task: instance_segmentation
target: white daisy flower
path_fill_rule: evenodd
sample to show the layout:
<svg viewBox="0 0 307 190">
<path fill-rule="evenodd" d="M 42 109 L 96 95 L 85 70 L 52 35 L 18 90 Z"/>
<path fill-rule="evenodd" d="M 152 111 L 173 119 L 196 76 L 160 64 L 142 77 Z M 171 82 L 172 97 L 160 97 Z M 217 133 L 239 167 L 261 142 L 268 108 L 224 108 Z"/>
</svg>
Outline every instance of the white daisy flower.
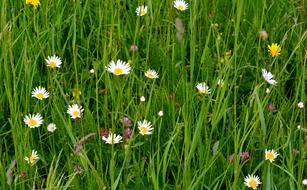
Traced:
<svg viewBox="0 0 307 190">
<path fill-rule="evenodd" d="M 102 138 L 105 142 L 107 144 L 116 144 L 121 142 L 122 141 L 122 137 L 119 135 L 114 134 L 110 133 L 109 134 L 107 138 L 104 136 L 102 136 Z"/>
<path fill-rule="evenodd" d="M 271 150 L 265 150 L 265 160 L 268 160 L 272 163 L 277 158 L 279 154 L 275 151 L 273 149 Z"/>
<path fill-rule="evenodd" d="M 114 74 L 115 75 L 125 75 L 130 73 L 131 68 L 129 64 L 130 63 L 123 62 L 125 61 L 117 60 L 116 63 L 112 60 L 108 66 L 106 66 L 107 71 Z"/>
<path fill-rule="evenodd" d="M 158 73 L 154 70 L 149 69 L 149 71 L 148 69 L 145 73 L 145 76 L 150 79 L 154 79 L 159 78 L 159 77 Z"/>
<path fill-rule="evenodd" d="M 135 11 L 138 17 L 139 16 L 145 16 L 143 15 L 147 14 L 147 10 L 148 10 L 147 6 L 142 5 L 142 6 L 137 7 L 136 11 Z"/>
<path fill-rule="evenodd" d="M 51 56 L 48 56 L 48 59 L 46 59 L 47 65 L 49 67 L 52 69 L 55 69 L 57 67 L 59 68 L 62 63 L 61 59 L 59 59 L 61 58 L 55 55 Z"/>
<path fill-rule="evenodd" d="M 142 121 L 144 122 L 139 121 L 138 124 L 139 133 L 142 135 L 148 135 L 152 134 L 152 130 L 153 130 L 152 126 L 150 122 L 146 120 Z"/>
<path fill-rule="evenodd" d="M 258 176 L 254 175 L 250 175 L 246 176 L 244 180 L 244 184 L 248 187 L 254 189 L 254 190 L 258 188 L 257 187 L 260 183 L 261 185 L 260 178 Z"/>
<path fill-rule="evenodd" d="M 299 102 L 298 105 L 299 108 L 302 109 L 304 108 L 304 103 L 303 102 Z"/>
<path fill-rule="evenodd" d="M 82 106 L 78 106 L 77 104 L 72 104 L 74 105 L 70 105 L 68 108 L 67 112 L 71 117 L 73 119 L 80 118 L 82 117 L 82 113 L 84 110 L 83 111 Z"/>
<path fill-rule="evenodd" d="M 271 74 L 273 73 L 267 71 L 266 69 L 262 69 L 262 75 L 265 80 L 270 84 L 273 85 L 277 85 L 277 81 L 276 81 L 272 78 L 275 76 Z"/>
<path fill-rule="evenodd" d="M 209 88 L 205 82 L 201 82 L 203 83 L 198 83 L 196 86 L 197 90 L 198 88 L 199 93 L 209 95 L 211 93 L 211 89 Z"/>
<path fill-rule="evenodd" d="M 47 129 L 49 132 L 53 132 L 57 129 L 55 124 L 54 123 L 50 123 L 49 125 L 48 123 Z"/>
<path fill-rule="evenodd" d="M 31 164 L 32 165 L 36 163 L 39 158 L 39 156 L 37 152 L 38 151 L 32 150 L 32 152 L 30 156 L 28 157 L 23 158 L 29 163 L 27 164 Z"/>
<path fill-rule="evenodd" d="M 34 97 L 40 100 L 41 100 L 45 99 L 49 97 L 49 93 L 47 92 L 45 88 L 38 86 L 40 87 L 35 87 L 32 92 L 32 97 Z"/>
<path fill-rule="evenodd" d="M 92 74 L 94 74 L 95 70 L 94 72 L 94 69 L 91 69 L 90 72 Z"/>
<path fill-rule="evenodd" d="M 39 114 L 41 113 L 39 113 L 35 114 L 31 115 L 31 114 L 25 117 L 24 120 L 25 124 L 29 126 L 31 128 L 36 128 L 40 126 L 41 124 L 42 126 L 43 120 L 43 119 L 41 115 Z"/>
<path fill-rule="evenodd" d="M 302 180 L 302 184 L 306 186 L 307 186 L 307 179 L 303 179 L 305 180 Z"/>
<path fill-rule="evenodd" d="M 174 7 L 179 10 L 182 11 L 186 10 L 188 7 L 188 3 L 187 3 L 183 0 L 175 0 L 174 3 Z"/>
</svg>

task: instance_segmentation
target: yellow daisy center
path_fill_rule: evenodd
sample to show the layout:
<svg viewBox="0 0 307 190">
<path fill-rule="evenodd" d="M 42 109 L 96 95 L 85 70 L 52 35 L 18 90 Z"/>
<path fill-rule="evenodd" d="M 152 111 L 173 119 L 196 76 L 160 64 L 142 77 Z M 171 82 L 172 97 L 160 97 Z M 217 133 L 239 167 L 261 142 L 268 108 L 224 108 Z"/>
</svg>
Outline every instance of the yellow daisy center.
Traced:
<svg viewBox="0 0 307 190">
<path fill-rule="evenodd" d="M 248 182 L 249 186 L 255 189 L 257 186 L 257 181 L 253 179 Z"/>
<path fill-rule="evenodd" d="M 203 94 L 206 94 L 207 92 L 207 90 L 205 89 L 201 89 L 199 92 Z"/>
<path fill-rule="evenodd" d="M 36 95 L 38 99 L 43 99 L 44 98 L 44 94 L 42 92 L 38 92 Z"/>
<path fill-rule="evenodd" d="M 144 134 L 145 134 L 149 131 L 148 130 L 147 128 L 142 126 L 141 128 L 140 126 L 140 131 Z"/>
<path fill-rule="evenodd" d="M 30 155 L 29 160 L 30 163 L 32 163 L 37 159 L 32 155 Z"/>
<path fill-rule="evenodd" d="M 140 10 L 140 15 L 145 15 L 146 14 L 145 10 Z"/>
<path fill-rule="evenodd" d="M 56 67 L 56 62 L 52 61 L 49 63 L 49 67 L 53 69 L 54 68 Z"/>
<path fill-rule="evenodd" d="M 110 141 L 110 144 L 114 144 L 114 139 L 113 137 Z"/>
<path fill-rule="evenodd" d="M 71 114 L 75 117 L 79 117 L 80 115 L 79 111 L 77 110 L 75 111 Z"/>
<path fill-rule="evenodd" d="M 37 121 L 33 119 L 30 119 L 29 121 L 29 125 L 32 126 L 33 126 L 37 125 Z"/>
<path fill-rule="evenodd" d="M 123 73 L 123 69 L 121 68 L 118 68 L 114 69 L 114 74 L 117 75 L 121 75 Z"/>
<path fill-rule="evenodd" d="M 180 10 L 183 10 L 184 6 L 183 5 L 179 5 L 176 7 Z"/>
<path fill-rule="evenodd" d="M 266 159 L 273 160 L 274 158 L 274 154 L 272 152 L 268 152 L 266 156 L 268 158 Z"/>
<path fill-rule="evenodd" d="M 155 77 L 152 73 L 148 73 L 147 76 L 147 77 L 151 79 L 155 78 Z"/>
</svg>

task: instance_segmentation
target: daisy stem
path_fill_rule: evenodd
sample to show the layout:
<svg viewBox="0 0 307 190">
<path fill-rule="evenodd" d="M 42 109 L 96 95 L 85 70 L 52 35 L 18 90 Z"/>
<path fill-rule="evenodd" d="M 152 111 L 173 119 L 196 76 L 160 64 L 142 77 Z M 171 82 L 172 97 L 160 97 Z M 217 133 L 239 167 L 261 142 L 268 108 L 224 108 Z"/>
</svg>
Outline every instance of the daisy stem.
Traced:
<svg viewBox="0 0 307 190">
<path fill-rule="evenodd" d="M 266 190 L 270 190 L 271 188 L 271 177 L 270 164 L 267 164 L 267 169 L 266 167 L 267 171 L 266 176 L 265 180 L 266 178 L 265 184 L 265 188 Z"/>
<path fill-rule="evenodd" d="M 110 172 L 111 184 L 111 188 L 112 190 L 115 189 L 114 186 L 114 184 L 115 186 L 114 181 L 115 183 L 114 178 L 115 162 L 114 159 L 115 155 L 114 150 L 114 143 L 111 144 L 112 148 L 112 155 L 110 163 Z"/>
</svg>

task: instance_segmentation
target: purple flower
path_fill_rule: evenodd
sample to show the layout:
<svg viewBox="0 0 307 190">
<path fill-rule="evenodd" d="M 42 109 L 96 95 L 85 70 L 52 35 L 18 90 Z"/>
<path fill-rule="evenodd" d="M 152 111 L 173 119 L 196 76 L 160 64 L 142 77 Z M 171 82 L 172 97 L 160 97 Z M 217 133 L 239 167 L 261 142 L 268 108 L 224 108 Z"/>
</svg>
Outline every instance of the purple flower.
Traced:
<svg viewBox="0 0 307 190">
<path fill-rule="evenodd" d="M 131 137 L 132 133 L 132 129 L 128 127 L 128 129 L 127 127 L 124 131 L 124 137 L 128 139 Z"/>
<path fill-rule="evenodd" d="M 276 110 L 274 105 L 271 103 L 270 102 L 267 106 L 267 110 L 270 112 L 275 112 L 278 110 Z"/>
<path fill-rule="evenodd" d="M 27 172 L 26 171 L 22 171 L 20 176 L 23 178 L 27 178 Z"/>
<path fill-rule="evenodd" d="M 121 118 L 120 121 L 124 126 L 128 127 L 132 126 L 132 122 L 129 118 L 125 116 L 126 117 Z"/>
<path fill-rule="evenodd" d="M 104 128 L 100 128 L 100 137 L 103 138 L 101 137 L 105 137 L 109 134 L 108 133 L 107 129 Z"/>
<path fill-rule="evenodd" d="M 247 152 L 244 152 L 240 153 L 241 162 L 242 161 L 250 160 L 250 156 L 249 152 L 245 151 Z"/>
</svg>

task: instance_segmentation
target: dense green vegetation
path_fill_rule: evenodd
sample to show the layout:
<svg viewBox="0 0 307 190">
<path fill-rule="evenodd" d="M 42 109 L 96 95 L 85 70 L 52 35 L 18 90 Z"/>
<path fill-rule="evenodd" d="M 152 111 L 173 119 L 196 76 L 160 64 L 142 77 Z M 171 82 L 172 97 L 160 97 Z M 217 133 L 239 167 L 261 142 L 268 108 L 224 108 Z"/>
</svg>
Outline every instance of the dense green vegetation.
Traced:
<svg viewBox="0 0 307 190">
<path fill-rule="evenodd" d="M 22 0 L 1 0 L 0 5 L 0 80 L 0 189 L 197 189 L 248 189 L 243 180 L 250 174 L 258 176 L 261 182 L 258 189 L 298 190 L 306 188 L 302 182 L 307 176 L 307 137 L 306 110 L 300 102 L 306 105 L 307 57 L 307 6 L 304 0 L 268 0 L 256 1 L 244 0 L 188 1 L 188 9 L 183 11 L 175 9 L 173 0 L 134 0 L 42 0 L 36 8 Z M 130 74 L 117 76 L 105 69 L 112 61 L 122 60 L 131 65 Z M 26 117 L 38 113 L 42 114 L 43 122 L 39 127 L 31 128 L 24 121 Z M 68 107 L 75 103 L 85 109 L 79 118 L 74 119 L 67 113 Z M 109 132 L 123 136 L 119 144 L 108 144 L 101 138 Z M 43 86 L 49 94 L 48 98 L 40 100 L 32 96 L 33 88 Z M 140 135 L 138 122 L 149 121 L 153 129 L 150 135 Z M 48 68 L 46 58 L 56 55 L 63 61 L 58 68 Z M 277 84 L 272 86 L 263 77 L 262 68 L 272 73 Z M 265 159 L 265 151 L 273 149 L 279 154 L 272 162 Z M 37 151 L 39 159 L 29 164 L 25 159 L 33 150 Z M 281 48 L 280 55 L 273 56 L 268 47 L 275 43 Z M 149 79 L 144 74 L 149 68 L 158 72 L 159 78 Z M 137 16 L 136 8 L 145 4 L 149 10 L 142 16 Z M 204 81 L 211 91 L 199 91 L 195 86 Z M 51 122 L 57 126 L 53 133 L 46 129 Z M 140 100 L 141 95 L 145 97 L 145 101 Z M 126 128 L 132 131 L 131 136 Z"/>
</svg>

